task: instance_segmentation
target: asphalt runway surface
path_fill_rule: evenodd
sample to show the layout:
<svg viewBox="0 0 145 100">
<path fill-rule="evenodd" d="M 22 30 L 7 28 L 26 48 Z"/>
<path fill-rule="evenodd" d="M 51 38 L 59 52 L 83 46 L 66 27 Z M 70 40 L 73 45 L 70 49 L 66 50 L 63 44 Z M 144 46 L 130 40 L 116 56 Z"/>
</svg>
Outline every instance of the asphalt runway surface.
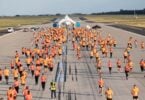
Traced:
<svg viewBox="0 0 145 100">
<path fill-rule="evenodd" d="M 30 74 L 28 75 L 27 84 L 29 86 L 33 96 L 33 100 L 51 100 L 49 86 L 50 82 L 56 78 L 56 75 L 60 77 L 60 80 L 64 80 L 60 82 L 58 78 L 57 81 L 57 98 L 52 100 L 106 100 L 104 95 L 100 96 L 98 93 L 98 84 L 97 86 L 98 75 L 96 71 L 95 64 L 95 59 L 90 60 L 89 53 L 86 49 L 82 49 L 82 58 L 79 60 L 77 60 L 75 53 L 73 50 L 71 42 L 71 36 L 69 36 L 68 41 L 64 46 L 65 50 L 63 51 L 65 52 L 63 56 L 59 58 L 55 59 L 55 67 L 53 72 L 51 73 L 47 73 L 47 81 L 46 90 L 42 91 L 40 82 L 38 86 L 36 86 L 33 79 Z M 113 58 L 106 58 L 101 57 L 103 64 L 103 77 L 105 81 L 105 88 L 110 87 L 113 89 L 114 93 L 113 100 L 132 100 L 132 95 L 131 97 L 130 91 L 134 83 L 135 84 L 140 88 L 139 100 L 145 100 L 145 94 L 144 96 L 145 90 L 145 83 L 144 72 L 140 72 L 139 63 L 139 62 L 141 58 L 145 59 L 145 50 L 141 50 L 139 47 L 132 50 L 131 49 L 131 53 L 134 65 L 134 68 L 132 72 L 129 76 L 129 80 L 127 80 L 126 81 L 124 72 L 119 73 L 117 72 L 116 61 L 119 57 L 122 61 L 123 59 L 123 53 L 129 38 L 130 37 L 136 38 L 139 42 L 144 41 L 145 43 L 145 36 L 139 35 L 132 32 L 128 32 L 128 31 L 105 25 L 106 24 L 97 23 L 97 24 L 103 28 L 99 31 L 102 31 L 102 36 L 106 36 L 107 34 L 111 34 L 117 41 L 117 46 L 114 50 Z M 32 47 L 31 41 L 33 32 L 24 32 L 20 30 L 16 32 L 5 35 L 0 37 L 0 67 L 4 69 L 4 66 L 9 66 L 10 60 L 15 57 L 14 56 L 16 50 L 21 51 L 21 47 Z M 4 80 L 0 84 L 0 97 L 2 97 L 6 100 L 6 92 L 8 88 L 13 82 L 12 77 L 10 77 L 10 84 L 6 85 Z M 113 70 L 111 76 L 108 71 L 107 62 L 109 59 L 112 61 L 113 65 Z M 18 95 L 17 100 L 22 100 L 24 99 L 22 95 L 22 87 L 20 87 L 20 92 Z M 92 26 L 96 24 L 96 23 L 87 23 L 82 21 L 81 24 L 83 26 L 89 25 Z M 58 67 L 58 63 L 60 62 L 64 63 L 62 67 L 61 65 L 59 69 L 60 71 L 60 68 L 62 73 L 57 73 Z M 26 66 L 25 61 L 22 56 L 22 61 L 24 66 Z M 52 26 L 52 24 L 49 24 L 45 26 Z M 124 62 L 123 65 L 121 66 L 124 66 Z M 64 61 L 61 60 L 64 59 Z"/>
</svg>

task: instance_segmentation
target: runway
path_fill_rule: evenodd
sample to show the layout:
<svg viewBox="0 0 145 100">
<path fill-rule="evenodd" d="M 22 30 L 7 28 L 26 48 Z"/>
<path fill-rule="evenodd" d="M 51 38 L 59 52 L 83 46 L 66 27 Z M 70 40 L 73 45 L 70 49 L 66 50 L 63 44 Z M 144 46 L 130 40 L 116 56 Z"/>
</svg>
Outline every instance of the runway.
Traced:
<svg viewBox="0 0 145 100">
<path fill-rule="evenodd" d="M 56 79 L 57 81 L 57 98 L 52 100 L 105 100 L 105 95 L 101 96 L 98 93 L 98 84 L 97 86 L 98 75 L 95 66 L 95 57 L 91 60 L 89 55 L 89 51 L 84 48 L 81 52 L 82 52 L 82 57 L 79 61 L 76 57 L 76 55 L 73 50 L 71 42 L 71 35 L 70 37 L 69 35 L 67 43 L 63 46 L 67 48 L 65 50 L 64 48 L 64 53 L 62 57 L 55 59 L 55 67 L 53 72 L 51 73 L 47 73 L 47 81 L 46 90 L 44 91 L 41 90 L 41 86 L 40 82 L 39 85 L 35 86 L 34 79 L 35 78 L 32 78 L 30 74 L 28 74 L 27 85 L 29 86 L 33 96 L 33 100 L 51 100 L 50 97 L 50 89 L 49 91 L 50 86 L 49 85 L 51 81 Z M 114 50 L 113 58 L 109 58 L 104 58 L 101 56 L 103 68 L 103 78 L 105 81 L 105 88 L 110 87 L 113 89 L 114 93 L 113 100 L 132 100 L 132 97 L 130 91 L 132 87 L 133 84 L 136 84 L 140 89 L 139 100 L 144 100 L 145 96 L 144 94 L 145 92 L 145 77 L 144 79 L 145 72 L 140 72 L 139 62 L 141 58 L 145 59 L 145 50 L 141 50 L 139 47 L 132 50 L 131 51 L 133 62 L 134 69 L 133 70 L 129 76 L 129 80 L 127 80 L 126 81 L 124 72 L 119 73 L 117 72 L 116 61 L 119 57 L 122 61 L 123 59 L 123 53 L 129 38 L 130 37 L 132 37 L 140 41 L 144 41 L 145 43 L 145 36 L 140 35 L 120 29 L 109 26 L 106 25 L 101 23 L 97 23 L 99 25 L 102 27 L 101 32 L 102 30 L 102 35 L 105 36 L 109 34 L 114 37 L 117 41 L 117 46 Z M 32 43 L 33 32 L 24 32 L 21 30 L 0 37 L 0 67 L 3 68 L 6 66 L 9 67 L 11 58 L 14 58 L 15 51 L 18 50 L 20 53 L 22 47 L 27 47 L 29 48 L 33 47 L 31 41 Z M 11 86 L 12 81 L 12 77 L 10 77 L 10 84 L 6 85 L 4 79 L 3 81 L 0 85 L 0 97 L 2 97 L 6 100 L 6 92 L 9 86 Z M 109 59 L 113 62 L 113 68 L 111 76 L 108 71 L 107 62 Z M 20 92 L 18 95 L 17 100 L 22 100 L 24 99 L 22 95 L 22 87 L 20 87 Z M 83 26 L 96 24 L 96 23 L 90 24 L 92 23 L 81 22 L 82 27 Z M 60 63 L 60 68 L 62 72 L 61 73 L 57 73 L 58 67 L 58 63 Z M 22 61 L 24 66 L 26 66 L 25 61 L 26 60 L 22 57 Z M 52 26 L 52 24 L 50 24 L 46 26 Z M 124 66 L 124 62 L 122 66 L 123 68 Z M 59 76 L 60 78 L 61 76 L 60 81 L 59 80 Z M 56 74 L 58 74 L 57 78 Z"/>
</svg>

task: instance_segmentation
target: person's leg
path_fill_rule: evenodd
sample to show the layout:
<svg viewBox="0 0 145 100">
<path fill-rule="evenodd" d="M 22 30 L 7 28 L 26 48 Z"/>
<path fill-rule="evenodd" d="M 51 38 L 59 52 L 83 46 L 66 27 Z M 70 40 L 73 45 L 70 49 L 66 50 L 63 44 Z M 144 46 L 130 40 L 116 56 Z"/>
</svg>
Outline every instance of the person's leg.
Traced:
<svg viewBox="0 0 145 100">
<path fill-rule="evenodd" d="M 145 71 L 144 70 L 144 67 L 143 66 L 139 66 L 141 67 L 141 72 Z"/>
<path fill-rule="evenodd" d="M 99 94 L 102 96 L 103 93 L 102 88 L 103 87 L 99 86 Z"/>
<path fill-rule="evenodd" d="M 44 85 L 44 91 L 45 89 L 45 82 L 43 83 Z"/>
<path fill-rule="evenodd" d="M 127 81 L 127 72 L 125 70 L 125 76 Z"/>
<path fill-rule="evenodd" d="M 109 68 L 109 72 L 111 75 L 111 72 L 112 68 L 110 66 Z"/>
<path fill-rule="evenodd" d="M 34 71 L 33 70 L 31 72 L 33 78 L 34 74 Z"/>
<path fill-rule="evenodd" d="M 37 76 L 37 80 L 36 82 L 38 85 L 39 77 L 40 76 Z"/>
<path fill-rule="evenodd" d="M 128 80 L 128 72 L 126 71 L 125 70 L 126 80 Z"/>
<path fill-rule="evenodd" d="M 138 96 L 136 96 L 136 100 L 138 100 Z"/>
<path fill-rule="evenodd" d="M 101 89 L 101 95 L 103 95 L 103 86 Z"/>
<path fill-rule="evenodd" d="M 53 98 L 53 91 L 51 89 L 51 98 Z"/>
<path fill-rule="evenodd" d="M 0 83 L 2 80 L 2 76 L 0 76 Z"/>
<path fill-rule="evenodd" d="M 8 84 L 8 81 L 9 77 L 7 75 L 6 77 L 6 84 Z"/>
<path fill-rule="evenodd" d="M 19 85 L 18 87 L 18 94 L 19 92 Z"/>
<path fill-rule="evenodd" d="M 45 82 L 40 83 L 42 84 L 42 89 L 45 90 Z"/>
<path fill-rule="evenodd" d="M 37 86 L 37 76 L 35 76 L 35 83 Z"/>
<path fill-rule="evenodd" d="M 126 73 L 127 75 L 127 80 L 128 78 L 128 72 Z"/>
<path fill-rule="evenodd" d="M 56 99 L 56 89 L 54 92 L 54 96 Z"/>
<path fill-rule="evenodd" d="M 135 100 L 134 96 L 133 95 L 133 100 Z"/>
<path fill-rule="evenodd" d="M 18 93 L 19 91 L 19 89 L 18 91 L 19 87 L 15 87 L 16 92 Z"/>
<path fill-rule="evenodd" d="M 112 52 L 110 52 L 110 58 L 112 58 Z"/>
<path fill-rule="evenodd" d="M 42 91 L 43 89 L 44 91 L 43 86 L 43 82 L 41 82 Z"/>
<path fill-rule="evenodd" d="M 101 93 L 101 89 L 99 85 L 99 95 Z"/>
</svg>

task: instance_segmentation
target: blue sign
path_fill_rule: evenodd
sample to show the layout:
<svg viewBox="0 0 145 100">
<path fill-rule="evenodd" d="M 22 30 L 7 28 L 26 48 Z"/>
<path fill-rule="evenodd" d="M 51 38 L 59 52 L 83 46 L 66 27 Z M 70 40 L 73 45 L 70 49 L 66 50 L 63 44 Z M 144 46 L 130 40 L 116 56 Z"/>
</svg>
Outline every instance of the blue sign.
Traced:
<svg viewBox="0 0 145 100">
<path fill-rule="evenodd" d="M 58 27 L 58 23 L 53 23 L 53 27 Z"/>
<path fill-rule="evenodd" d="M 76 22 L 76 27 L 80 27 L 81 26 L 80 22 Z"/>
</svg>

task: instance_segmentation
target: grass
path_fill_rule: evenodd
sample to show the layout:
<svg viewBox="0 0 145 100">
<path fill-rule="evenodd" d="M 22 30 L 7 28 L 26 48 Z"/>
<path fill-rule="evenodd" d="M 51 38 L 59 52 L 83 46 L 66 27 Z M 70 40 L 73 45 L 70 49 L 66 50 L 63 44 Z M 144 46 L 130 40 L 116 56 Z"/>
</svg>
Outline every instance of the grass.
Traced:
<svg viewBox="0 0 145 100">
<path fill-rule="evenodd" d="M 26 25 L 34 25 L 46 23 L 51 22 L 52 19 L 57 18 L 56 16 L 22 16 L 24 17 L 20 16 L 22 17 L 0 17 L 0 29 L 3 29 L 7 27 L 14 27 Z"/>
<path fill-rule="evenodd" d="M 89 20 L 101 23 L 112 23 L 123 24 L 133 26 L 145 28 L 145 16 L 143 15 L 141 15 L 137 16 L 137 18 L 132 15 L 89 15 L 84 17 L 87 18 Z"/>
</svg>

